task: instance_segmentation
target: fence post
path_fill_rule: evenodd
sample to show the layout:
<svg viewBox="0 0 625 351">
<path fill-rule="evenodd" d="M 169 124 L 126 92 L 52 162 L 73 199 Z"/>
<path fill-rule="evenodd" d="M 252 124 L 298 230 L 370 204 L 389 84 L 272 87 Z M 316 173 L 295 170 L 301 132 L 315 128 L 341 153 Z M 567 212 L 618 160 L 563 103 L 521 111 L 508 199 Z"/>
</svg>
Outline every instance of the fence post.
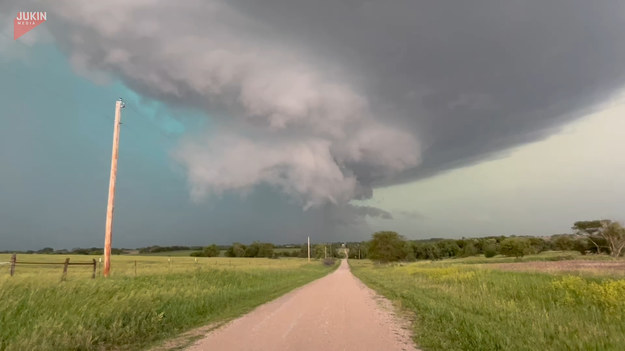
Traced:
<svg viewBox="0 0 625 351">
<path fill-rule="evenodd" d="M 134 275 L 136 278 L 137 274 L 137 262 L 135 259 L 134 264 Z"/>
<path fill-rule="evenodd" d="M 12 254 L 11 258 L 10 267 L 10 276 L 13 276 L 15 271 L 16 259 L 16 254 Z"/>
<path fill-rule="evenodd" d="M 96 278 L 97 264 L 95 257 L 94 259 L 92 259 L 93 264 L 93 268 L 92 279 L 95 279 Z"/>
<path fill-rule="evenodd" d="M 66 259 L 64 263 L 63 272 L 61 281 L 65 281 L 66 280 L 67 272 L 69 264 L 70 258 L 66 258 Z"/>
</svg>

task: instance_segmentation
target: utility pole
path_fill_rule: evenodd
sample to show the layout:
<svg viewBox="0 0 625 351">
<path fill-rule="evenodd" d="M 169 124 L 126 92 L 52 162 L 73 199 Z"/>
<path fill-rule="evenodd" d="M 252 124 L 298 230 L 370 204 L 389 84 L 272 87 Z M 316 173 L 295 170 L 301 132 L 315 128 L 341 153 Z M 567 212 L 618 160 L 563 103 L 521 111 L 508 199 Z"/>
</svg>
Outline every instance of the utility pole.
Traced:
<svg viewBox="0 0 625 351">
<path fill-rule="evenodd" d="M 308 242 L 307 246 L 308 250 L 307 249 L 308 253 L 308 263 L 310 263 L 310 238 L 308 235 Z"/>
<path fill-rule="evenodd" d="M 107 211 L 106 219 L 104 251 L 104 265 L 103 276 L 108 278 L 110 269 L 110 262 L 112 235 L 115 191 L 117 168 L 119 141 L 119 137 L 121 121 L 121 109 L 126 107 L 121 98 L 116 102 L 115 109 L 115 116 L 113 142 L 109 189 Z"/>
<path fill-rule="evenodd" d="M 327 258 L 327 246 L 324 246 L 324 259 Z"/>
</svg>

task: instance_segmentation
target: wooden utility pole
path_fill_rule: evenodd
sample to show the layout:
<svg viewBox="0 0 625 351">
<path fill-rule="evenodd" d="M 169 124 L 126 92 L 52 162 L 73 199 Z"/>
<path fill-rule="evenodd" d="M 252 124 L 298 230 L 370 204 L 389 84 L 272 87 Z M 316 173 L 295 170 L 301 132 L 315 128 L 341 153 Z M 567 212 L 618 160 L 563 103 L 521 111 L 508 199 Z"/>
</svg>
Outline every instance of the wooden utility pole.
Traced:
<svg viewBox="0 0 625 351">
<path fill-rule="evenodd" d="M 110 269 L 110 261 L 112 237 L 115 191 L 117 168 L 120 126 L 121 124 L 121 109 L 126 106 L 120 98 L 116 103 L 115 110 L 115 116 L 112 155 L 109 188 L 107 211 L 106 219 L 104 251 L 104 265 L 103 276 L 108 278 Z"/>
<path fill-rule="evenodd" d="M 308 250 L 307 249 L 308 253 L 308 261 L 310 264 L 310 238 L 308 235 L 308 241 L 307 248 Z"/>
</svg>

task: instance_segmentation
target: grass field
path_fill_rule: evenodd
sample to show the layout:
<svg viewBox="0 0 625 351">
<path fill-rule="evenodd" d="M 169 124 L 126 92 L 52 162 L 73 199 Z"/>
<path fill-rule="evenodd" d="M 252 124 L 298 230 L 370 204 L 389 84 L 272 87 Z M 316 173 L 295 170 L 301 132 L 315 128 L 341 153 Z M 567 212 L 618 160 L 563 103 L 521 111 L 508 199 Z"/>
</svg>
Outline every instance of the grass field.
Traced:
<svg viewBox="0 0 625 351">
<path fill-rule="evenodd" d="M 113 256 L 111 278 L 90 279 L 90 267 L 70 266 L 66 282 L 60 282 L 62 266 L 42 267 L 17 265 L 15 276 L 9 277 L 8 264 L 0 267 L 0 350 L 87 350 L 118 349 L 133 350 L 147 348 L 192 328 L 214 322 L 226 320 L 247 312 L 259 305 L 330 272 L 335 267 L 325 267 L 319 261 L 308 264 L 302 259 L 260 259 L 196 258 L 189 257 L 129 256 Z M 66 256 L 71 258 L 70 262 L 81 262 L 92 260 L 93 256 L 41 255 L 18 255 L 18 261 L 31 261 L 62 262 Z M 9 261 L 9 255 L 0 255 L 0 262 Z M 135 261 L 138 269 L 135 277 Z"/>
<path fill-rule="evenodd" d="M 610 272 L 586 274 L 522 272 L 494 269 L 488 264 L 474 264 L 478 257 L 461 260 L 447 260 L 435 262 L 420 262 L 403 265 L 377 265 L 369 261 L 350 260 L 353 273 L 368 285 L 395 302 L 414 319 L 415 342 L 425 350 L 622 350 L 625 344 L 625 280 L 622 275 L 614 275 Z M 527 257 L 526 261 L 536 260 L 540 261 L 545 257 Z"/>
</svg>

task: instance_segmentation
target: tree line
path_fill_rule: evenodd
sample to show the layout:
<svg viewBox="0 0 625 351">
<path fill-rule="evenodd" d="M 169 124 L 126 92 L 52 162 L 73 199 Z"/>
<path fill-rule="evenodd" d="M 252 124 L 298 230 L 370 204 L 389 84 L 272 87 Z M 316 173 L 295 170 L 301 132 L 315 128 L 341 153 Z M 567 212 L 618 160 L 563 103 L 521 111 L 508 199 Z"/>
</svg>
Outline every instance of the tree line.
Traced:
<svg viewBox="0 0 625 351">
<path fill-rule="evenodd" d="M 361 251 L 366 249 L 365 258 L 386 262 L 405 260 L 435 260 L 447 258 L 476 256 L 483 255 L 488 258 L 498 255 L 504 255 L 518 258 L 530 254 L 535 254 L 545 251 L 579 251 L 582 255 L 591 254 L 609 254 L 614 257 L 622 256 L 625 252 L 625 229 L 617 222 L 609 220 L 576 221 L 572 228 L 575 233 L 555 235 L 548 237 L 518 236 L 492 236 L 479 238 L 447 239 L 436 239 L 409 241 L 395 232 L 386 231 L 374 233 L 370 242 L 359 244 Z M 349 258 L 354 258 L 355 254 L 350 250 Z"/>
<path fill-rule="evenodd" d="M 615 257 L 623 256 L 625 252 L 625 230 L 620 223 L 610 220 L 577 221 L 572 225 L 573 234 L 561 234 L 543 237 L 527 236 L 491 236 L 476 238 L 448 239 L 407 240 L 396 232 L 386 231 L 374 233 L 370 241 L 339 243 L 319 243 L 311 245 L 311 258 L 341 258 L 346 247 L 349 259 L 372 259 L 385 262 L 401 260 L 436 260 L 448 258 L 482 255 L 488 258 L 500 255 L 520 257 L 545 251 L 579 251 L 582 255 L 591 254 L 609 254 Z M 275 245 L 271 243 L 256 241 L 248 245 L 236 242 L 231 245 L 187 246 L 150 246 L 137 249 L 139 253 L 154 253 L 187 250 L 195 250 L 189 255 L 197 257 L 215 257 L 223 254 L 228 257 L 265 257 L 269 258 L 288 257 L 306 258 L 308 254 L 307 244 Z M 37 251 L 29 250 L 24 253 L 103 255 L 103 249 L 94 247 L 57 250 L 47 247 Z M 133 250 L 113 248 L 112 254 L 127 254 Z"/>
</svg>

